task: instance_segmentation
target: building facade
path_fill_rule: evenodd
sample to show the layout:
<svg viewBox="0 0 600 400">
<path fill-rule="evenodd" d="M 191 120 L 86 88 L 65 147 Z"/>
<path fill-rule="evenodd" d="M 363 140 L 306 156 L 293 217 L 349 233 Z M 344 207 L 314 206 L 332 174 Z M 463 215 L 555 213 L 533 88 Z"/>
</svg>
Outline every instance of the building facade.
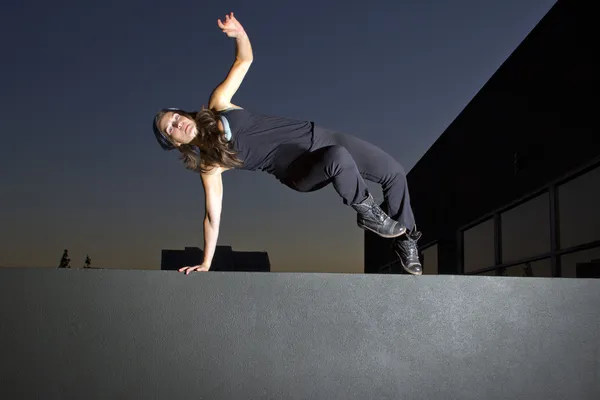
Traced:
<svg viewBox="0 0 600 400">
<path fill-rule="evenodd" d="M 597 128 L 595 109 L 596 75 L 600 69 L 594 55 L 596 47 L 590 2 L 559 0 L 496 72 L 408 174 L 411 201 L 419 229 L 423 234 L 420 244 L 425 274 L 473 274 L 558 277 L 595 276 L 594 267 L 600 258 L 600 147 L 595 143 Z M 365 233 L 365 273 L 401 272 L 388 240 Z"/>
</svg>

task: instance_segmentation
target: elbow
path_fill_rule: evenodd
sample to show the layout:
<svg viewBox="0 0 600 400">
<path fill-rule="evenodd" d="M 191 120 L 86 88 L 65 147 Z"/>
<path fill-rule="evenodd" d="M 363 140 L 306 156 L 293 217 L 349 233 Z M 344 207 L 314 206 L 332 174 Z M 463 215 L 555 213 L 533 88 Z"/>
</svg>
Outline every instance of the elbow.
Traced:
<svg viewBox="0 0 600 400">
<path fill-rule="evenodd" d="M 248 70 L 253 62 L 253 56 L 247 56 L 243 58 L 238 58 L 237 63 L 240 67 L 241 66 L 245 67 L 246 70 Z"/>
<path fill-rule="evenodd" d="M 216 213 L 207 213 L 205 219 L 205 220 L 211 227 L 215 228 L 219 226 L 220 220 L 220 216 L 215 214 Z"/>
</svg>

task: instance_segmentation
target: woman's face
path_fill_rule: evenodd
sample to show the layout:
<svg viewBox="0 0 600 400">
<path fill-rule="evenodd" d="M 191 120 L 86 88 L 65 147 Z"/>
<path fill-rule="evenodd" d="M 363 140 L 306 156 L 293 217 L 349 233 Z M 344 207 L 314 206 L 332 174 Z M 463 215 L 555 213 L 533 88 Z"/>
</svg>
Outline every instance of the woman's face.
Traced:
<svg viewBox="0 0 600 400">
<path fill-rule="evenodd" d="M 158 124 L 159 128 L 168 136 L 173 143 L 177 147 L 182 144 L 189 144 L 197 135 L 197 128 L 194 121 L 186 116 L 174 111 L 169 111 L 163 115 Z"/>
</svg>

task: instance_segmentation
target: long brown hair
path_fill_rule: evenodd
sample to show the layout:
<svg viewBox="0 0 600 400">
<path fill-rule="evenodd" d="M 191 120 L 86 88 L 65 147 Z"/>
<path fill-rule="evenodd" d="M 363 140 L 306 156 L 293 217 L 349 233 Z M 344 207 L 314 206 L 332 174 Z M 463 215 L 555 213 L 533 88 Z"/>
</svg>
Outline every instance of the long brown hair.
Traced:
<svg viewBox="0 0 600 400">
<path fill-rule="evenodd" d="M 197 141 L 200 145 L 196 146 L 185 144 L 181 144 L 178 148 L 181 153 L 181 158 L 186 169 L 193 171 L 202 173 L 207 172 L 216 167 L 235 168 L 244 164 L 238 159 L 235 152 L 232 147 L 218 127 L 218 121 L 219 117 L 218 113 L 208 108 L 203 108 L 199 111 L 195 112 L 189 112 L 181 110 L 177 112 L 195 121 L 198 132 Z M 157 118 L 161 119 L 162 115 Z"/>
</svg>

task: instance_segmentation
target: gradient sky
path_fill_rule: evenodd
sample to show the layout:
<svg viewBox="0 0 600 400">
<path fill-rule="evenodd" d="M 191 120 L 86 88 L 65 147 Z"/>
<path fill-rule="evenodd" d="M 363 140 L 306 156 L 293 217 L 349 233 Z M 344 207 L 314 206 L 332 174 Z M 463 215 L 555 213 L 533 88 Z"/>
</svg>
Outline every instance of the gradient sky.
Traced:
<svg viewBox="0 0 600 400">
<path fill-rule="evenodd" d="M 57 267 L 64 248 L 69 249 L 73 267 L 82 266 L 87 253 L 96 267 L 132 269 L 159 269 L 161 249 L 181 249 L 187 246 L 203 247 L 202 225 L 204 202 L 200 177 L 184 169 L 174 152 L 166 153 L 158 145 L 149 126 L 157 109 L 167 106 L 197 109 L 207 102 L 211 90 L 224 78 L 234 58 L 235 42 L 220 31 L 216 21 L 232 10 L 245 28 L 253 45 L 254 63 L 233 102 L 269 114 L 312 120 L 319 124 L 355 135 L 387 150 L 409 171 L 556 1 L 550 0 L 476 0 L 434 1 L 414 0 L 354 2 L 325 0 L 294 2 L 239 1 L 217 2 L 187 1 L 37 1 L 4 2 L 0 9 L 0 39 L 4 55 L 0 70 L 3 141 L 0 151 L 0 235 L 0 266 Z M 296 193 L 263 172 L 231 171 L 224 174 L 224 205 L 219 243 L 244 251 L 268 251 L 273 271 L 361 272 L 363 268 L 363 231 L 356 226 L 355 211 L 343 205 L 332 186 L 315 193 Z"/>
</svg>

